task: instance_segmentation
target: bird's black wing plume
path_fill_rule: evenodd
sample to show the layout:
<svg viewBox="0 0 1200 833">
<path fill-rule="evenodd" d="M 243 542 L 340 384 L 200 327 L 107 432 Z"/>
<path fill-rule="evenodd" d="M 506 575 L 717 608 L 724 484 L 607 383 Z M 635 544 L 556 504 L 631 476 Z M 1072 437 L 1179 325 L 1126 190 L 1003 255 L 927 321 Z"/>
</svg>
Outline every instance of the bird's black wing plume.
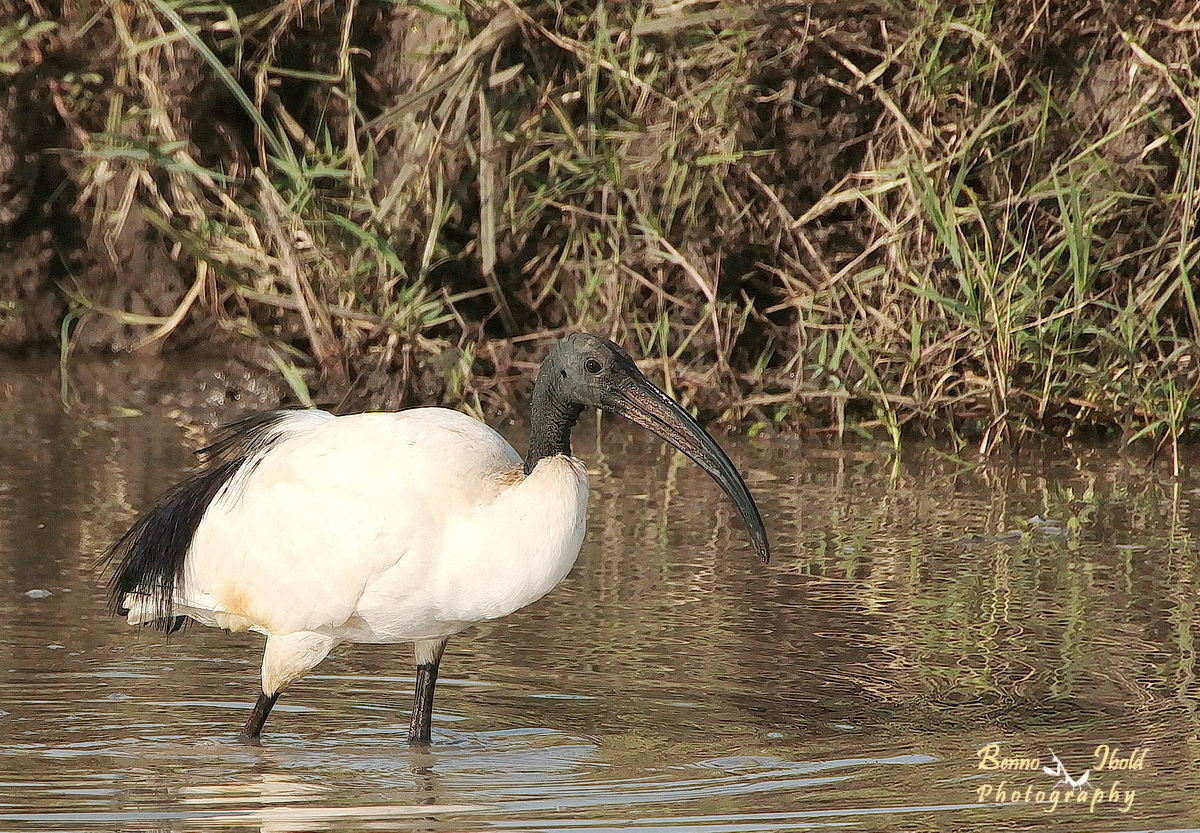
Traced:
<svg viewBox="0 0 1200 833">
<path fill-rule="evenodd" d="M 220 426 L 210 444 L 196 452 L 206 464 L 210 464 L 222 458 L 233 459 L 246 458 L 267 447 L 280 436 L 276 430 L 282 421 L 300 412 L 296 410 L 276 410 L 251 414 L 236 421 Z"/>
<path fill-rule="evenodd" d="M 207 467 L 197 471 L 165 493 L 105 554 L 104 563 L 118 562 L 109 584 L 109 606 L 115 614 L 129 613 L 123 602 L 129 592 L 149 596 L 155 614 L 154 627 L 170 634 L 182 625 L 183 617 L 172 616 L 174 592 L 184 575 L 186 559 L 194 534 L 208 508 L 221 489 L 249 463 L 257 458 L 283 435 L 275 429 L 294 411 L 273 411 L 251 415 L 221 428 L 210 445 L 198 452 Z"/>
</svg>

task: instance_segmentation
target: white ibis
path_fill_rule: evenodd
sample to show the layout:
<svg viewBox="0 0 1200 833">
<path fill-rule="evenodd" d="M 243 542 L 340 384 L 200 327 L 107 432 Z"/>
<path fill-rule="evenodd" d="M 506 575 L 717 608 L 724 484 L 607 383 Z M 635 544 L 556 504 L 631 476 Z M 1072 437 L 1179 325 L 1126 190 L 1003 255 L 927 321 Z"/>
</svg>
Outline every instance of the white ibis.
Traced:
<svg viewBox="0 0 1200 833">
<path fill-rule="evenodd" d="M 740 474 L 715 441 L 679 405 L 643 377 L 628 354 L 606 338 L 577 333 L 555 344 L 541 367 L 533 392 L 529 445 L 524 461 L 497 432 L 465 414 L 439 407 L 337 416 L 319 410 L 277 411 L 252 416 L 226 427 L 215 443 L 201 452 L 208 465 L 169 491 L 114 544 L 108 555 L 118 563 L 110 583 L 111 605 L 133 625 L 150 624 L 170 634 L 189 618 L 231 631 L 251 630 L 266 635 L 260 694 L 239 738 L 254 743 L 281 691 L 304 676 L 341 643 L 414 643 L 418 677 L 408 736 L 411 744 L 429 743 L 437 668 L 448 638 L 475 623 L 503 617 L 541 598 L 567 575 L 579 553 L 584 536 L 589 484 L 583 463 L 571 456 L 570 431 L 586 405 L 627 417 L 681 450 L 710 474 L 734 502 L 764 563 L 770 549 L 760 513 Z"/>
</svg>

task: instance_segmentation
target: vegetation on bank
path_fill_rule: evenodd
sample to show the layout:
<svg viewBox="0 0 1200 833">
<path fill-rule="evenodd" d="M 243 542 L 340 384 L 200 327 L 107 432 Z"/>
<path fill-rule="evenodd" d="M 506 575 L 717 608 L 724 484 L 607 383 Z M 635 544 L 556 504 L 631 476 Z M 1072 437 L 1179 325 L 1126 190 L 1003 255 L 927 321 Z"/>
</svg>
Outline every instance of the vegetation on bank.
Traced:
<svg viewBox="0 0 1200 833">
<path fill-rule="evenodd" d="M 0 123 L 0 256 L 35 264 L 0 280 L 0 340 L 60 339 L 64 346 L 184 347 L 215 332 L 278 368 L 297 394 L 360 404 L 453 403 L 494 411 L 520 399 L 549 337 L 578 328 L 607 333 L 646 359 L 647 372 L 708 417 L 759 429 L 880 427 L 893 437 L 936 426 L 987 448 L 1028 431 L 1147 438 L 1172 446 L 1200 424 L 1197 283 L 1200 194 L 1200 22 L 1191 3 L 1010 2 L 789 2 L 670 0 L 607 2 L 312 0 L 244 5 L 178 0 L 112 0 L 96 7 L 0 0 Z"/>
</svg>

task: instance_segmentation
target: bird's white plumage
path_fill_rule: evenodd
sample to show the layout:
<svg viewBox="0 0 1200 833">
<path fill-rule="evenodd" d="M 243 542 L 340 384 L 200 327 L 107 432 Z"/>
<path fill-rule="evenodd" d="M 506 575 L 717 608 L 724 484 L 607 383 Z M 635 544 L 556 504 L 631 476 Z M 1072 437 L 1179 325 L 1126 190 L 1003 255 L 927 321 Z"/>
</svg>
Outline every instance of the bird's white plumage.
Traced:
<svg viewBox="0 0 1200 833">
<path fill-rule="evenodd" d="M 316 664 L 340 641 L 391 643 L 445 638 L 478 621 L 502 617 L 540 598 L 566 576 L 577 557 L 584 535 L 588 482 L 582 463 L 565 455 L 545 458 L 525 477 L 519 455 L 496 432 L 467 415 L 446 409 L 425 408 L 393 413 L 370 413 L 339 417 L 313 410 L 286 416 L 275 428 L 275 442 L 256 454 L 213 500 L 196 531 L 174 599 L 175 612 L 230 630 L 254 630 L 270 635 L 264 666 L 264 691 L 277 690 Z M 155 618 L 146 598 L 132 595 L 126 598 L 131 623 Z"/>
</svg>

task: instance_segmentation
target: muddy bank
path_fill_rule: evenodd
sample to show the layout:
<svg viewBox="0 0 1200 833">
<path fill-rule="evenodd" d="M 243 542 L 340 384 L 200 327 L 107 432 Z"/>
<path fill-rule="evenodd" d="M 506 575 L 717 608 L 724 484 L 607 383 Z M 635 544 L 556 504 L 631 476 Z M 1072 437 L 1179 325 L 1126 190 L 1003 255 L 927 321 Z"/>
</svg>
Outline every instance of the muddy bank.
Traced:
<svg viewBox="0 0 1200 833">
<path fill-rule="evenodd" d="M 779 3 L 461 4 L 420 8 L 377 2 L 208 7 L 195 14 L 161 2 L 91 9 L 9 1 L 0 12 L 0 347 L 69 343 L 74 351 L 236 349 L 285 382 L 289 395 L 358 404 L 465 403 L 500 412 L 522 400 L 541 352 L 554 334 L 577 329 L 607 332 L 644 357 L 658 379 L 709 418 L 762 430 L 864 426 L 896 436 L 936 425 L 987 446 L 1026 432 L 1179 438 L 1198 421 L 1194 214 L 1198 28 L 1189 5 L 1011 4 L 999 10 L 953 5 Z"/>
</svg>

